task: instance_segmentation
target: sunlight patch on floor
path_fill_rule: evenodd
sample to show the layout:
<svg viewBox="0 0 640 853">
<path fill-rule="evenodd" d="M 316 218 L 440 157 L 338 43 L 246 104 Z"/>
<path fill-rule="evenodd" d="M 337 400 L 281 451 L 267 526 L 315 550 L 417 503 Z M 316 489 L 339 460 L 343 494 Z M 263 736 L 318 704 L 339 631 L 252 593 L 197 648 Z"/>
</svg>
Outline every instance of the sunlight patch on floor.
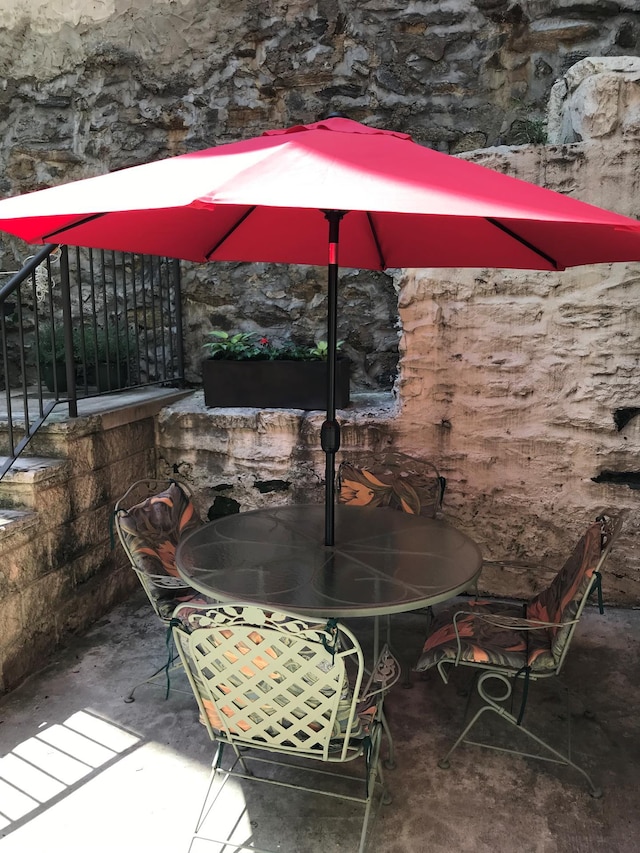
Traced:
<svg viewBox="0 0 640 853">
<path fill-rule="evenodd" d="M 83 709 L 75 713 L 62 723 L 50 725 L 44 724 L 37 734 L 20 743 L 8 754 L 0 759 L 0 829 L 7 831 L 15 823 L 37 810 L 41 810 L 65 795 L 84 778 L 116 760 L 120 755 L 136 746 L 142 740 L 132 733 Z"/>
<path fill-rule="evenodd" d="M 228 777 L 222 785 L 219 777 L 214 783 L 213 792 L 218 794 L 209 806 L 199 833 L 200 837 L 194 838 L 189 853 L 230 853 L 235 850 L 253 846 L 252 841 L 253 830 L 240 780 Z M 212 837 L 219 841 L 211 841 Z"/>
</svg>

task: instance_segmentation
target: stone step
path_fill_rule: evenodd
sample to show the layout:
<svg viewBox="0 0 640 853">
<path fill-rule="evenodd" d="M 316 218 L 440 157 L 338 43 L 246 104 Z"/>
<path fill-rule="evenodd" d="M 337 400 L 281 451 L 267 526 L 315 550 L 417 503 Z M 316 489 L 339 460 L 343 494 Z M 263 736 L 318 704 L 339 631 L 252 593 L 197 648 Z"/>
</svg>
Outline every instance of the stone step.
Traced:
<svg viewBox="0 0 640 853">
<path fill-rule="evenodd" d="M 38 522 L 38 513 L 27 509 L 6 509 L 0 507 L 0 546 L 3 541 L 17 531 L 26 529 Z"/>
<path fill-rule="evenodd" d="M 26 512 L 32 511 L 36 507 L 38 490 L 42 488 L 48 488 L 56 482 L 65 480 L 70 469 L 70 462 L 64 459 L 36 456 L 18 458 L 0 481 L 0 508 Z M 6 461 L 6 457 L 0 456 L 0 466 Z"/>
</svg>

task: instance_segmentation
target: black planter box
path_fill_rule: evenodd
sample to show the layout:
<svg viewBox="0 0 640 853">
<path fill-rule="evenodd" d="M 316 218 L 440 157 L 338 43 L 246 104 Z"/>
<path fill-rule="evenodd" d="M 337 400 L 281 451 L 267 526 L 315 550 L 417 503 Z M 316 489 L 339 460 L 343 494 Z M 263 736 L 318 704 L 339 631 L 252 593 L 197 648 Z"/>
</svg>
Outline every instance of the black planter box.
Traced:
<svg viewBox="0 0 640 853">
<path fill-rule="evenodd" d="M 206 407 L 295 408 L 307 410 L 326 410 L 326 389 L 327 363 L 322 361 L 307 362 L 301 361 L 239 361 L 207 359 L 202 362 L 202 369 L 205 403 Z M 349 404 L 350 362 L 346 359 L 338 359 L 336 373 L 336 408 L 343 408 Z"/>
</svg>

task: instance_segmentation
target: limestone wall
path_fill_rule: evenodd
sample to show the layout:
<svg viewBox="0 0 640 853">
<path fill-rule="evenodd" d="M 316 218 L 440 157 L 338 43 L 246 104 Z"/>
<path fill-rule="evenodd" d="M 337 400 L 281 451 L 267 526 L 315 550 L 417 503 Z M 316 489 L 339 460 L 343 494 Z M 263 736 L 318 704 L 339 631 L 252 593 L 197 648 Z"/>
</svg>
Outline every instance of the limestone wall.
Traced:
<svg viewBox="0 0 640 853">
<path fill-rule="evenodd" d="M 119 545 L 112 550 L 109 533 L 110 519 L 115 501 L 136 478 L 155 474 L 153 410 L 145 417 L 128 420 L 127 412 L 82 419 L 76 422 L 49 426 L 34 439 L 33 453 L 62 459 L 58 466 L 36 468 L 33 474 L 11 474 L 2 482 L 2 506 L 7 507 L 12 499 L 21 506 L 27 502 L 36 514 L 0 529 L 0 637 L 0 693 L 18 684 L 24 677 L 43 666 L 57 646 L 72 634 L 88 628 L 139 585 Z"/>
<path fill-rule="evenodd" d="M 548 97 L 554 83 L 574 62 L 588 56 L 637 55 L 640 51 L 640 10 L 635 0 L 536 0 L 434 0 L 408 3 L 397 0 L 294 0 L 286 3 L 257 0 L 67 0 L 1 0 L 0 29 L 0 192 L 3 196 L 260 133 L 265 128 L 312 121 L 336 109 L 357 120 L 409 132 L 417 141 L 453 154 L 494 144 L 539 141 L 543 136 Z M 212 327 L 252 329 L 277 337 L 290 332 L 301 341 L 325 338 L 324 270 L 291 270 L 276 266 L 253 268 L 221 264 L 188 270 L 186 277 L 187 377 L 197 385 L 203 336 Z M 397 365 L 397 312 L 391 279 L 378 273 L 346 276 L 340 333 L 353 363 L 358 388 L 391 388 Z M 0 248 L 0 267 L 13 270 L 29 251 L 8 240 Z"/>
<path fill-rule="evenodd" d="M 525 557 L 554 555 L 601 505 L 628 508 L 624 545 L 617 550 L 615 571 L 607 578 L 608 593 L 616 600 L 640 599 L 640 552 L 637 541 L 639 496 L 637 484 L 640 420 L 633 418 L 621 428 L 617 412 L 640 405 L 638 328 L 640 291 L 640 270 L 637 264 L 613 264 L 578 268 L 561 273 L 431 270 L 398 273 L 400 315 L 404 332 L 401 347 L 399 442 L 409 447 L 428 447 L 448 479 L 447 512 L 482 542 L 485 554 L 498 558 L 510 553 Z M 474 161 L 630 215 L 637 213 L 638 179 L 636 144 L 588 144 L 486 151 L 473 156 Z M 484 581 L 496 589 L 513 581 L 485 575 Z M 619 483 L 593 482 L 607 477 L 607 472 L 616 472 Z"/>
<path fill-rule="evenodd" d="M 357 405 L 342 415 L 349 425 L 342 441 L 345 452 L 361 452 L 378 441 L 433 459 L 447 479 L 445 515 L 480 542 L 487 559 L 549 560 L 554 567 L 598 509 L 608 506 L 628 511 L 623 539 L 612 558 L 605 583 L 608 600 L 627 604 L 640 602 L 639 500 L 640 398 L 639 373 L 640 267 L 636 264 L 611 264 L 577 268 L 560 273 L 483 270 L 403 270 L 393 275 L 402 327 L 400 373 L 390 409 Z M 157 444 L 162 464 L 177 468 L 200 489 L 207 511 L 217 496 L 235 499 L 242 510 L 291 498 L 322 500 L 323 459 L 318 447 L 319 415 L 300 417 L 292 413 L 234 414 L 189 408 L 189 413 L 163 412 Z M 606 141 L 565 145 L 491 149 L 466 155 L 475 162 L 630 215 L 635 214 L 640 180 L 635 141 Z M 517 574 L 486 568 L 482 587 L 494 593 L 527 595 L 542 582 L 538 573 Z M 263 492 L 259 484 L 273 480 Z"/>
</svg>

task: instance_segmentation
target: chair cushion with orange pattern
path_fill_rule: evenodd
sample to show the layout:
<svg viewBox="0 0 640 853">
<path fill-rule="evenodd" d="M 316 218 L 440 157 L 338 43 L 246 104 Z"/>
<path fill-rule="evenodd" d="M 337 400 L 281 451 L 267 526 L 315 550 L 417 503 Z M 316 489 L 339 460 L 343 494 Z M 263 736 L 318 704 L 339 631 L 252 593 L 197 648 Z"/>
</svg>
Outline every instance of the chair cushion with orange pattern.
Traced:
<svg viewBox="0 0 640 853">
<path fill-rule="evenodd" d="M 149 575 L 179 577 L 175 561 L 175 555 L 177 544 L 182 537 L 200 524 L 193 505 L 188 495 L 175 483 L 171 483 L 166 490 L 150 497 L 133 506 L 120 516 L 120 526 L 137 569 Z"/>
<path fill-rule="evenodd" d="M 526 609 L 527 619 L 553 623 L 569 623 L 576 615 L 582 598 L 591 582 L 602 553 L 602 528 L 600 523 L 594 522 L 580 539 L 574 550 L 550 585 L 529 602 Z M 571 626 L 566 624 L 562 627 L 550 627 L 543 630 L 530 632 L 529 643 L 529 664 L 538 669 L 553 669 L 558 663 L 569 636 Z"/>
<path fill-rule="evenodd" d="M 458 640 L 456 636 L 456 626 L 460 640 L 460 661 L 491 664 L 518 670 L 527 664 L 527 640 L 523 632 L 512 628 L 496 626 L 482 618 L 488 615 L 518 619 L 523 617 L 522 605 L 480 600 L 468 602 L 446 610 L 436 615 L 415 670 L 422 671 L 429 669 L 443 660 L 454 662 L 458 655 Z M 454 627 L 454 613 L 464 611 L 457 619 Z"/>
<path fill-rule="evenodd" d="M 354 506 L 389 507 L 411 514 L 433 517 L 438 509 L 440 484 L 438 478 L 420 477 L 414 473 L 410 475 L 399 467 L 389 466 L 380 469 L 355 466 L 349 463 L 341 463 L 339 477 L 338 503 Z"/>
</svg>

